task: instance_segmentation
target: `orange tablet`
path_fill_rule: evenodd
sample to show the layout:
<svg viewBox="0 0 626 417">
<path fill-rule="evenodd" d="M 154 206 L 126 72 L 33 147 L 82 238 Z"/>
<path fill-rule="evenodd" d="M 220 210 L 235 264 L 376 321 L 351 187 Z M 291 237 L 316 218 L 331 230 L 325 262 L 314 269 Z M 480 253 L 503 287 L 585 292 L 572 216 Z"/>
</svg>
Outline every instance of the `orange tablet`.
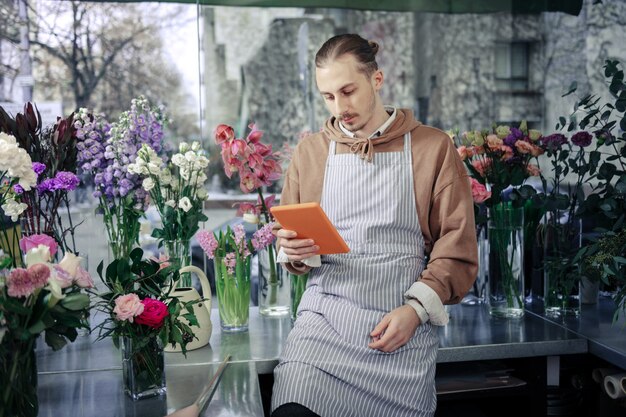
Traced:
<svg viewBox="0 0 626 417">
<path fill-rule="evenodd" d="M 343 239 L 328 218 L 318 203 L 303 203 L 289 205 L 275 206 L 270 209 L 271 212 L 284 229 L 295 231 L 299 239 L 313 239 L 316 245 L 320 247 L 319 254 L 330 254 L 345 253 L 349 252 L 349 248 Z"/>
</svg>

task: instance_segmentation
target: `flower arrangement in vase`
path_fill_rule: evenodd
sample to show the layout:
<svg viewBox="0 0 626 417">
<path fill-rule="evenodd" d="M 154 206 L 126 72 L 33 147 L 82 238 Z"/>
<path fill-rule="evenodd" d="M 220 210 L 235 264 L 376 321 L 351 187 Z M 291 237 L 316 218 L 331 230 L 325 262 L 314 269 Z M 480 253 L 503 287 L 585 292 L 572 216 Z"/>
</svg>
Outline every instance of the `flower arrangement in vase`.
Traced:
<svg viewBox="0 0 626 417">
<path fill-rule="evenodd" d="M 159 247 L 164 246 L 170 259 L 177 259 L 181 266 L 189 265 L 191 261 L 190 252 L 190 241 L 199 229 L 200 223 L 209 219 L 203 212 L 204 201 L 209 197 L 205 187 L 207 178 L 206 171 L 209 161 L 199 143 L 194 141 L 191 145 L 182 141 L 179 145 L 179 152 L 172 156 L 171 163 L 167 164 L 150 146 L 144 144 L 139 151 L 135 163 L 129 165 L 128 170 L 143 178 L 142 187 L 149 195 L 161 218 L 161 226 L 153 230 L 152 236 L 159 240 Z M 181 278 L 179 286 L 184 287 L 191 287 L 191 277 L 185 273 Z"/>
<path fill-rule="evenodd" d="M 204 300 L 183 301 L 172 295 L 174 290 L 172 277 L 179 274 L 177 264 L 160 264 L 152 260 L 143 259 L 143 250 L 135 247 L 127 257 L 116 259 L 103 270 L 103 262 L 98 267 L 98 273 L 107 288 L 107 292 L 96 294 L 100 300 L 95 307 L 106 314 L 105 320 L 98 326 L 100 339 L 111 337 L 116 348 L 122 347 L 124 388 L 126 393 L 135 400 L 165 393 L 165 371 L 163 359 L 163 346 L 177 344 L 181 346 L 183 354 L 186 354 L 186 347 L 195 337 L 189 325 L 198 325 L 194 311 L 194 305 Z"/>
<path fill-rule="evenodd" d="M 487 301 L 491 315 L 513 318 L 520 317 L 524 314 L 524 260 L 523 253 L 525 244 L 524 235 L 524 204 L 537 192 L 524 182 L 530 177 L 539 175 L 540 171 L 536 163 L 537 157 L 544 152 L 539 141 L 542 136 L 540 131 L 529 129 L 523 121 L 518 128 L 506 126 L 495 126 L 490 130 L 467 132 L 460 136 L 456 134 L 453 139 L 469 173 L 473 198 L 476 204 L 476 223 L 481 227 L 487 226 L 487 242 L 489 246 L 488 279 L 488 292 Z"/>
<path fill-rule="evenodd" d="M 282 173 L 280 152 L 274 152 L 271 145 L 265 144 L 261 141 L 263 134 L 254 124 L 249 125 L 250 131 L 245 138 L 237 138 L 231 126 L 220 124 L 215 130 L 215 143 L 220 146 L 225 173 L 230 179 L 235 172 L 239 175 L 241 191 L 245 193 L 257 192 L 257 203 L 240 203 L 238 213 L 247 221 L 258 224 L 259 229 L 274 221 L 270 209 L 275 200 L 275 196 L 263 197 L 263 187 L 270 186 L 281 177 Z M 275 245 L 271 244 L 265 249 L 258 252 L 259 268 L 259 286 L 258 301 L 260 314 L 274 316 L 289 315 L 290 296 L 288 282 L 280 264 L 276 262 L 277 251 Z"/>
<path fill-rule="evenodd" d="M 93 280 L 87 271 L 81 266 L 82 259 L 67 251 L 59 264 L 51 263 L 59 248 L 56 240 L 46 234 L 35 234 L 21 239 L 19 245 L 25 255 L 23 267 L 10 267 L 13 262 L 7 255 L 0 256 L 0 417 L 18 415 L 27 417 L 36 416 L 38 412 L 37 391 L 37 369 L 35 355 L 36 340 L 43 332 L 45 341 L 54 350 L 59 350 L 69 341 L 75 341 L 78 328 L 90 328 L 87 320 L 90 303 L 89 296 L 82 289 L 93 287 Z"/>
<path fill-rule="evenodd" d="M 140 96 L 131 101 L 131 109 L 121 114 L 117 122 L 111 124 L 101 115 L 92 113 L 86 108 L 79 109 L 75 116 L 74 123 L 77 133 L 78 162 L 83 174 L 91 177 L 94 185 L 94 197 L 98 199 L 98 212 L 102 213 L 109 245 L 113 258 L 128 256 L 130 252 L 138 243 L 140 227 L 140 219 L 145 213 L 148 203 L 148 193 L 142 186 L 143 178 L 129 169 L 129 165 L 135 162 L 138 152 L 145 143 L 158 155 L 162 157 L 166 150 L 163 142 L 164 130 L 167 124 L 167 118 L 161 107 L 151 105 L 146 98 Z"/>
<path fill-rule="evenodd" d="M 230 332 L 243 331 L 248 330 L 250 295 L 250 284 L 251 256 L 252 252 L 261 250 L 272 244 L 275 238 L 272 232 L 273 223 L 268 223 L 256 231 L 251 239 L 247 239 L 244 227 L 240 224 L 217 233 L 213 233 L 204 229 L 197 233 L 196 237 L 201 247 L 209 258 L 213 259 L 219 311 L 222 330 Z"/>
</svg>

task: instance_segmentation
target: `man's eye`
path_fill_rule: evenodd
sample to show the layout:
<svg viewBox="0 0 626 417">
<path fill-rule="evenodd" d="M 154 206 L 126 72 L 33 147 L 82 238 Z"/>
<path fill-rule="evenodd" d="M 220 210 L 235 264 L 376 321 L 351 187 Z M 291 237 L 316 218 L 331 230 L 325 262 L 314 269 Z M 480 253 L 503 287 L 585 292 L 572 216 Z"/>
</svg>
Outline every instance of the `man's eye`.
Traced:
<svg viewBox="0 0 626 417">
<path fill-rule="evenodd" d="M 354 91 L 355 90 L 351 90 L 347 91 L 344 91 L 343 95 L 344 94 L 346 96 L 351 95 Z"/>
<path fill-rule="evenodd" d="M 327 101 L 331 101 L 335 99 L 334 98 L 333 96 L 325 96 L 325 98 Z"/>
</svg>

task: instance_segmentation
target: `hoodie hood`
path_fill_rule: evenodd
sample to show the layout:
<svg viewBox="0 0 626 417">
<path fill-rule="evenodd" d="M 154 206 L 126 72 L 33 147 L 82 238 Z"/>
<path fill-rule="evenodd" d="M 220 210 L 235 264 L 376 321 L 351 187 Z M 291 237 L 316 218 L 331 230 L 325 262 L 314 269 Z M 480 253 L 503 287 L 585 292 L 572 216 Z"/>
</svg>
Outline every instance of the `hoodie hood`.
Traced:
<svg viewBox="0 0 626 417">
<path fill-rule="evenodd" d="M 381 136 L 369 139 L 356 137 L 354 138 L 347 136 L 341 129 L 339 125 L 339 120 L 333 116 L 327 120 L 323 129 L 324 133 L 330 140 L 349 145 L 352 153 L 358 154 L 362 159 L 366 159 L 370 163 L 373 159 L 376 145 L 386 143 L 401 137 L 418 127 L 421 123 L 415 119 L 411 110 L 398 108 L 395 120 Z"/>
</svg>

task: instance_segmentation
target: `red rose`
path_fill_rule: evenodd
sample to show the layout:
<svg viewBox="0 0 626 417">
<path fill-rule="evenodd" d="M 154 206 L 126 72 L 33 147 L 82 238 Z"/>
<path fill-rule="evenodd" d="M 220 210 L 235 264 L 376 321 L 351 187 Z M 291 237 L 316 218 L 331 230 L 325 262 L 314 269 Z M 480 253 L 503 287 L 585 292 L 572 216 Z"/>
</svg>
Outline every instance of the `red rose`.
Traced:
<svg viewBox="0 0 626 417">
<path fill-rule="evenodd" d="M 216 127 L 215 132 L 215 139 L 217 144 L 220 145 L 223 143 L 234 139 L 234 131 L 232 127 L 224 124 L 221 124 Z"/>
<path fill-rule="evenodd" d="M 135 318 L 136 323 L 144 325 L 157 329 L 161 327 L 165 318 L 169 313 L 166 305 L 162 302 L 158 300 L 149 298 L 144 298 L 141 302 L 144 306 L 143 313 Z"/>
</svg>

